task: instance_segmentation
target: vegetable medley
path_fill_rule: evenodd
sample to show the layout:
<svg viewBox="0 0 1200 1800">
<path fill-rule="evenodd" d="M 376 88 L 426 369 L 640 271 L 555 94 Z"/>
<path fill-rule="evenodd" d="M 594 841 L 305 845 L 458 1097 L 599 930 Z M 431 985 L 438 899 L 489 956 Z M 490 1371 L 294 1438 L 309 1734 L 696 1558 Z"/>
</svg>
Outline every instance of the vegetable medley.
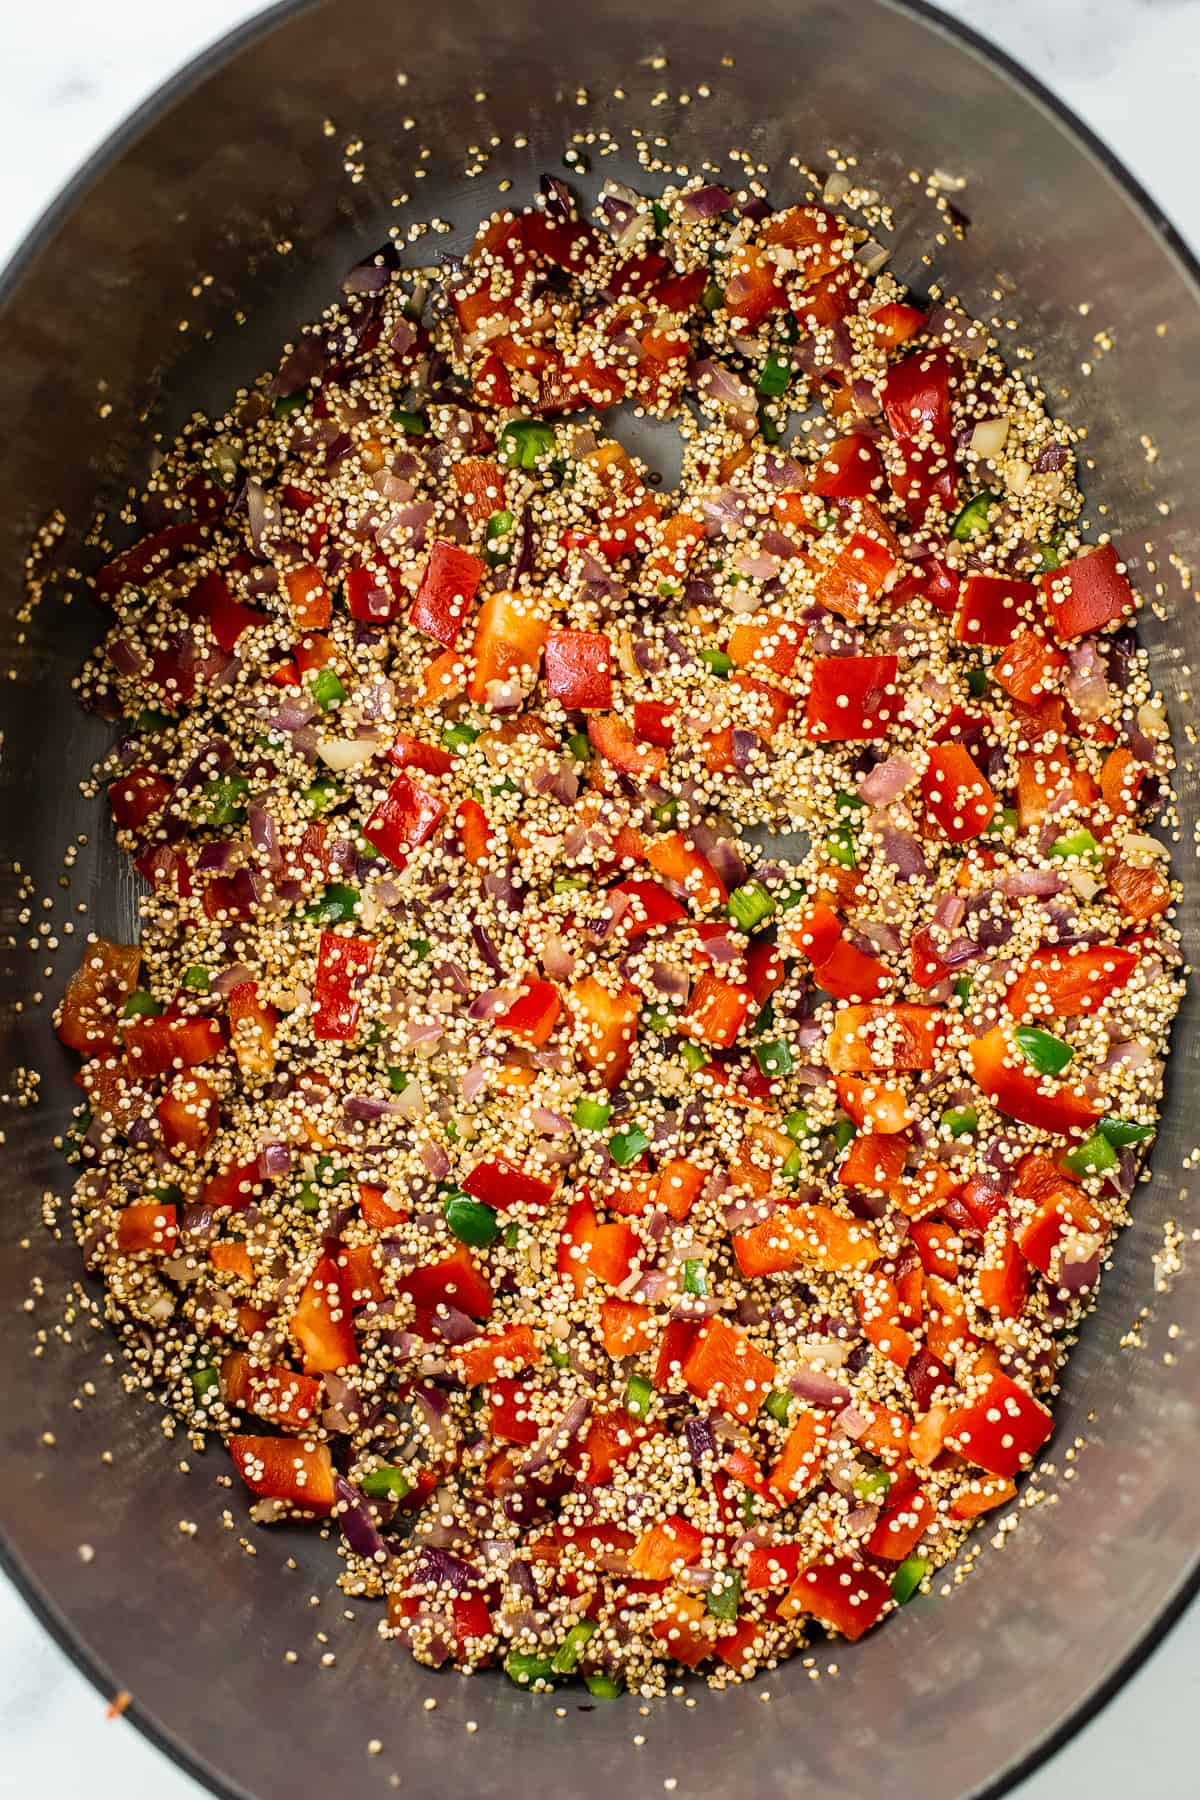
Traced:
<svg viewBox="0 0 1200 1800">
<path fill-rule="evenodd" d="M 981 1515 L 1005 1503 L 1051 1433 L 1054 1385 L 1153 1138 L 1166 1034 L 1181 991 L 1170 875 L 1147 823 L 1170 802 L 1168 728 L 1131 629 L 1137 601 L 1114 545 L 1083 542 L 1072 438 L 965 314 L 909 300 L 860 230 L 815 203 L 778 210 L 707 184 L 648 198 L 609 182 L 590 221 L 561 181 L 546 177 L 539 205 L 489 219 L 465 258 L 413 274 L 389 247 L 350 275 L 343 299 L 216 423 L 194 417 L 142 497 L 143 537 L 95 576 L 113 624 L 83 678 L 89 704 L 124 724 L 104 780 L 118 838 L 145 882 L 139 947 L 93 940 L 58 1012 L 59 1037 L 80 1055 L 79 1234 L 138 1375 L 194 1434 L 223 1437 L 261 1523 L 300 1516 L 342 1536 L 349 1592 L 385 1597 L 390 1632 L 424 1663 L 503 1669 L 538 1691 L 579 1675 L 596 1695 L 661 1692 L 678 1664 L 734 1680 L 790 1655 L 819 1627 L 855 1640 L 922 1587 Z M 620 441 L 630 410 L 677 424 L 684 472 L 673 493 Z"/>
</svg>

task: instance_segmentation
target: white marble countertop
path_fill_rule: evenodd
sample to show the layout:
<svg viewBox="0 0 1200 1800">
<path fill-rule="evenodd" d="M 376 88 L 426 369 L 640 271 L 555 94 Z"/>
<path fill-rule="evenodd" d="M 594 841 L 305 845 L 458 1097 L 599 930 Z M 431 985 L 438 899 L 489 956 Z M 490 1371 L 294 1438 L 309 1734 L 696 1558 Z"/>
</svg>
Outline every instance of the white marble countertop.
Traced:
<svg viewBox="0 0 1200 1800">
<path fill-rule="evenodd" d="M 0 265 L 76 167 L 124 116 L 183 61 L 259 9 L 254 0 L 105 0 L 39 0 L 38 6 L 5 8 L 0 86 Z M 943 0 L 945 9 L 992 37 L 1065 99 L 1119 153 L 1189 240 L 1200 246 L 1200 190 L 1195 181 L 1193 129 L 1200 98 L 1200 0 Z M 0 1795 L 26 1796 L 76 1784 L 85 1770 L 90 1800 L 197 1800 L 201 1790 L 124 1723 L 106 1721 L 103 1701 L 43 1632 L 13 1590 L 0 1580 Z M 1019 1789 L 1019 1800 L 1044 1800 L 1081 1793 L 1103 1800 L 1133 1792 L 1157 1796 L 1195 1792 L 1192 1677 L 1200 1662 L 1200 1608 L 1194 1606 L 1116 1699 L 1057 1756 Z"/>
</svg>

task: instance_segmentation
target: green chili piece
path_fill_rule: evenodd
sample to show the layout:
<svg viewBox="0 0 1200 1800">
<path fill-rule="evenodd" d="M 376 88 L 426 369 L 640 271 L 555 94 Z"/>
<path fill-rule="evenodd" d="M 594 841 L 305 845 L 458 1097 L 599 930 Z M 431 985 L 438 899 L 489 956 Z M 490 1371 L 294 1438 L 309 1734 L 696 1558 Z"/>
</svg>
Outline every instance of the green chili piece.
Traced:
<svg viewBox="0 0 1200 1800">
<path fill-rule="evenodd" d="M 475 1248 L 488 1248 L 495 1240 L 500 1230 L 494 1209 L 456 1190 L 443 1201 L 443 1215 L 450 1233 L 461 1242 Z"/>
<path fill-rule="evenodd" d="M 754 1052 L 755 1058 L 763 1075 L 770 1077 L 783 1077 L 790 1073 L 794 1066 L 794 1061 L 789 1045 L 781 1038 L 756 1046 Z"/>
<path fill-rule="evenodd" d="M 728 678 L 734 668 L 733 662 L 726 652 L 716 647 L 708 646 L 700 650 L 700 660 L 713 675 L 723 679 Z"/>
<path fill-rule="evenodd" d="M 686 1068 L 692 1073 L 696 1073 L 708 1064 L 709 1058 L 706 1052 L 698 1045 L 687 1041 L 681 1046 L 680 1053 Z"/>
<path fill-rule="evenodd" d="M 403 1500 L 413 1491 L 413 1483 L 401 1467 L 384 1465 L 372 1470 L 361 1477 L 358 1483 L 359 1489 L 366 1498 L 376 1500 Z"/>
<path fill-rule="evenodd" d="M 552 1659 L 541 1655 L 511 1651 L 504 1661 L 504 1669 L 510 1680 L 519 1687 L 528 1688 L 538 1682 L 553 1684 L 555 1673 Z"/>
<path fill-rule="evenodd" d="M 899 1565 L 891 1581 L 891 1594 L 899 1605 L 906 1604 L 918 1590 L 929 1569 L 929 1562 L 927 1558 L 917 1554 L 912 1554 Z"/>
<path fill-rule="evenodd" d="M 553 878 L 552 887 L 552 892 L 556 894 L 590 891 L 592 887 L 592 883 L 588 877 L 581 875 L 558 875 Z"/>
<path fill-rule="evenodd" d="M 960 1107 L 946 1108 L 941 1115 L 941 1123 L 953 1138 L 974 1133 L 978 1127 L 978 1116 L 975 1107 L 970 1104 Z"/>
<path fill-rule="evenodd" d="M 661 236 L 666 229 L 670 221 L 670 215 L 666 207 L 657 201 L 653 201 L 651 206 L 652 216 L 656 233 Z"/>
<path fill-rule="evenodd" d="M 615 1699 L 620 1697 L 624 1691 L 623 1682 L 603 1673 L 587 1673 L 584 1677 L 587 1688 L 594 1697 L 606 1699 Z"/>
<path fill-rule="evenodd" d="M 159 1205 L 168 1205 L 177 1204 L 182 1201 L 183 1196 L 181 1187 L 175 1183 L 159 1183 L 150 1187 L 148 1194 L 150 1200 Z"/>
<path fill-rule="evenodd" d="M 854 814 L 865 810 L 865 803 L 857 794 L 849 790 L 840 790 L 835 793 L 834 800 L 835 810 L 839 813 Z"/>
<path fill-rule="evenodd" d="M 768 398 L 779 398 L 784 394 L 791 380 L 793 372 L 791 364 L 773 351 L 769 355 L 760 372 L 756 386 L 756 390 L 759 395 Z"/>
<path fill-rule="evenodd" d="M 1100 1121 L 1099 1130 L 1110 1143 L 1119 1148 L 1141 1143 L 1154 1136 L 1156 1127 L 1152 1125 L 1137 1123 L 1116 1118 L 1106 1117 Z"/>
<path fill-rule="evenodd" d="M 572 1115 L 572 1122 L 578 1129 L 592 1131 L 602 1130 L 611 1116 L 612 1108 L 610 1103 L 583 1096 L 576 1103 Z"/>
<path fill-rule="evenodd" d="M 832 1126 L 832 1134 L 836 1147 L 840 1150 L 845 1149 L 856 1135 L 856 1128 L 852 1120 L 847 1117 L 842 1117 L 835 1120 Z"/>
<path fill-rule="evenodd" d="M 418 963 L 424 961 L 431 953 L 432 946 L 429 941 L 418 936 L 407 940 L 407 947 L 414 956 Z"/>
<path fill-rule="evenodd" d="M 775 901 L 764 885 L 756 880 L 751 880 L 734 889 L 729 895 L 728 911 L 735 924 L 747 934 L 751 933 L 773 916 L 775 909 Z"/>
<path fill-rule="evenodd" d="M 191 1371 L 190 1379 L 194 1397 L 198 1403 L 202 1403 L 208 1395 L 219 1389 L 219 1374 L 214 1366 L 205 1366 Z"/>
<path fill-rule="evenodd" d="M 190 990 L 201 992 L 208 992 L 211 984 L 210 971 L 203 965 L 191 965 L 185 971 L 182 978 L 182 985 Z"/>
<path fill-rule="evenodd" d="M 676 798 L 672 797 L 652 807 L 652 818 L 655 824 L 661 827 L 667 827 L 674 826 L 678 817 L 679 803 Z"/>
<path fill-rule="evenodd" d="M 456 755 L 462 756 L 478 737 L 479 733 L 469 725 L 461 722 L 455 722 L 444 727 L 440 735 L 441 745 Z"/>
<path fill-rule="evenodd" d="M 1036 547 L 1039 553 L 1039 572 L 1049 572 L 1059 567 L 1061 563 L 1061 556 L 1060 551 L 1061 539 L 1056 537 Z"/>
<path fill-rule="evenodd" d="M 397 1065 L 387 1065 L 387 1072 L 388 1080 L 392 1091 L 397 1094 L 403 1093 L 408 1085 L 410 1078 L 408 1072 L 403 1068 Z"/>
<path fill-rule="evenodd" d="M 246 776 L 230 774 L 216 777 L 206 782 L 200 790 L 198 822 L 207 826 L 218 827 L 244 822 L 246 816 L 243 801 L 249 789 L 249 780 Z"/>
<path fill-rule="evenodd" d="M 159 709 L 147 707 L 142 709 L 138 714 L 135 723 L 139 730 L 145 732 L 160 732 L 175 726 L 178 722 L 174 716 Z"/>
<path fill-rule="evenodd" d="M 618 1166 L 626 1166 L 636 1160 L 649 1147 L 650 1139 L 644 1130 L 638 1126 L 632 1126 L 626 1131 L 615 1134 L 609 1141 L 609 1152 L 612 1159 Z"/>
<path fill-rule="evenodd" d="M 509 560 L 513 547 L 510 540 L 515 523 L 515 516 L 511 511 L 502 509 L 494 512 L 488 518 L 485 528 L 485 559 L 493 569 Z"/>
<path fill-rule="evenodd" d="M 798 1143 L 816 1135 L 809 1119 L 807 1112 L 803 1109 L 796 1109 L 788 1113 L 784 1121 L 784 1129 L 788 1136 Z"/>
<path fill-rule="evenodd" d="M 729 1623 L 736 1619 L 741 1596 L 742 1580 L 740 1573 L 722 1571 L 719 1577 L 720 1585 L 709 1588 L 706 1600 L 706 1610 L 708 1615 Z"/>
<path fill-rule="evenodd" d="M 1072 1047 L 1040 1028 L 1022 1025 L 1015 1028 L 1014 1038 L 1027 1060 L 1039 1074 L 1056 1076 L 1066 1069 L 1074 1055 Z"/>
<path fill-rule="evenodd" d="M 321 710 L 327 711 L 341 705 L 347 697 L 347 691 L 335 670 L 331 666 L 327 665 L 312 673 L 310 677 L 310 690 L 314 699 Z"/>
<path fill-rule="evenodd" d="M 306 388 L 287 396 L 280 396 L 275 398 L 272 405 L 273 417 L 282 418 L 303 408 L 307 403 L 310 396 Z"/>
<path fill-rule="evenodd" d="M 561 1369 L 569 1366 L 569 1352 L 561 1345 L 551 1340 L 546 1344 L 546 1355 L 555 1367 Z"/>
<path fill-rule="evenodd" d="M 842 824 L 835 827 L 824 840 L 824 849 L 830 860 L 844 867 L 853 868 L 857 867 L 857 853 L 853 829 L 847 824 Z"/>
<path fill-rule="evenodd" d="M 1063 860 L 1071 858 L 1080 858 L 1099 863 L 1102 855 L 1099 845 L 1090 830 L 1082 828 L 1054 841 L 1048 854 L 1054 859 Z"/>
<path fill-rule="evenodd" d="M 989 678 L 987 670 L 981 667 L 968 670 L 966 678 L 968 693 L 973 697 L 982 697 L 987 691 L 989 683 Z"/>
<path fill-rule="evenodd" d="M 322 924 L 342 923 L 353 919 L 357 911 L 359 900 L 358 890 L 346 884 L 334 883 L 327 886 L 305 911 L 303 916 L 307 919 Z"/>
<path fill-rule="evenodd" d="M 340 786 L 336 780 L 327 776 L 319 776 L 302 791 L 300 797 L 301 801 L 315 817 L 319 817 L 338 801 L 341 793 Z"/>
<path fill-rule="evenodd" d="M 580 1654 L 599 1626 L 597 1621 L 586 1619 L 578 1622 L 568 1630 L 559 1649 L 553 1658 L 551 1666 L 555 1673 L 566 1675 L 575 1673 Z"/>
<path fill-rule="evenodd" d="M 427 416 L 419 412 L 397 407 L 390 414 L 391 422 L 400 426 L 407 436 L 425 436 L 429 430 Z"/>
<path fill-rule="evenodd" d="M 792 1396 L 784 1390 L 772 1389 L 768 1394 L 763 1404 L 766 1411 L 781 1425 L 787 1425 L 793 1400 Z"/>
<path fill-rule="evenodd" d="M 719 308 L 724 305 L 724 292 L 720 285 L 714 278 L 710 277 L 707 282 L 701 296 L 701 306 L 709 313 L 715 312 Z"/>
<path fill-rule="evenodd" d="M 788 1185 L 794 1185 L 799 1181 L 803 1168 L 803 1160 L 799 1147 L 794 1147 L 785 1157 L 780 1167 L 780 1177 Z"/>
<path fill-rule="evenodd" d="M 135 990 L 128 995 L 121 1010 L 121 1018 L 151 1017 L 159 1015 L 163 1010 L 162 1006 L 152 994 L 144 990 Z"/>
<path fill-rule="evenodd" d="M 625 1391 L 623 1403 L 626 1410 L 635 1417 L 641 1419 L 648 1417 L 653 1401 L 655 1391 L 651 1382 L 644 1377 L 635 1374 L 629 1378 Z"/>
<path fill-rule="evenodd" d="M 997 503 L 997 496 L 987 490 L 983 490 L 966 502 L 951 524 L 951 535 L 956 541 L 965 542 L 987 530 L 991 507 Z"/>
<path fill-rule="evenodd" d="M 709 1290 L 706 1263 L 700 1259 L 686 1259 L 683 1264 L 683 1292 L 695 1297 L 707 1297 Z"/>
<path fill-rule="evenodd" d="M 567 736 L 566 747 L 570 753 L 578 760 L 586 762 L 591 759 L 591 745 L 586 731 L 573 731 Z"/>
<path fill-rule="evenodd" d="M 1117 1166 L 1119 1160 L 1117 1152 L 1101 1129 L 1084 1141 L 1064 1153 L 1060 1160 L 1062 1166 L 1075 1176 L 1081 1177 L 1091 1174 L 1102 1173 Z"/>
<path fill-rule="evenodd" d="M 764 1004 L 755 1018 L 752 1027 L 753 1034 L 760 1036 L 774 1027 L 775 1019 L 775 1011 L 773 1000 L 769 998 Z"/>
<path fill-rule="evenodd" d="M 552 426 L 536 420 L 516 419 L 508 422 L 502 430 L 497 445 L 497 458 L 503 466 L 528 470 L 535 468 L 538 462 L 552 451 L 554 446 L 554 431 Z"/>
<path fill-rule="evenodd" d="M 856 1497 L 865 1504 L 881 1503 L 886 1500 L 892 1484 L 892 1476 L 885 1470 L 880 1468 L 865 1471 L 853 1479 L 852 1486 Z"/>
<path fill-rule="evenodd" d="M 966 975 L 961 975 L 956 979 L 953 990 L 957 999 L 964 1004 L 969 1000 L 973 985 L 972 978 Z"/>
</svg>

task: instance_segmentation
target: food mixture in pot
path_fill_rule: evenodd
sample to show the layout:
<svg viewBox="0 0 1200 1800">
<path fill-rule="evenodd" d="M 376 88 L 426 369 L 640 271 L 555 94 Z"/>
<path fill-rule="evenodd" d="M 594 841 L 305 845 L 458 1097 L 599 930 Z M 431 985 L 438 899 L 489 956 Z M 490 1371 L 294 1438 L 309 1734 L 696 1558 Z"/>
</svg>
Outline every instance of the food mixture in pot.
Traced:
<svg viewBox="0 0 1200 1800">
<path fill-rule="evenodd" d="M 391 247 L 348 277 L 345 298 L 216 423 L 197 416 L 160 461 L 140 506 L 141 538 L 95 577 L 113 623 L 81 682 L 89 705 L 124 723 L 103 780 L 117 833 L 146 885 L 137 947 L 92 939 L 57 1016 L 87 1100 L 76 1141 L 78 1230 L 139 1384 L 161 1395 L 191 1436 L 223 1438 L 258 1522 L 304 1518 L 341 1543 L 348 1592 L 386 1598 L 387 1632 L 427 1665 L 500 1666 L 523 1688 L 660 1693 L 682 1664 L 725 1682 L 776 1664 L 824 1630 L 855 1640 L 912 1597 L 1016 1485 L 1049 1438 L 1061 1362 L 1123 1221 L 1155 1125 L 1166 1036 L 1182 988 L 1170 873 L 1147 823 L 1170 804 L 1168 728 L 1131 629 L 1138 602 L 1116 548 L 1083 529 L 1072 436 L 964 313 L 909 300 L 863 231 L 815 203 L 786 207 L 696 184 L 649 198 L 609 182 L 590 222 L 561 181 L 546 177 L 538 204 L 487 220 L 465 259 L 406 273 Z M 684 463 L 674 492 L 627 447 L 640 414 L 676 424 Z"/>
</svg>

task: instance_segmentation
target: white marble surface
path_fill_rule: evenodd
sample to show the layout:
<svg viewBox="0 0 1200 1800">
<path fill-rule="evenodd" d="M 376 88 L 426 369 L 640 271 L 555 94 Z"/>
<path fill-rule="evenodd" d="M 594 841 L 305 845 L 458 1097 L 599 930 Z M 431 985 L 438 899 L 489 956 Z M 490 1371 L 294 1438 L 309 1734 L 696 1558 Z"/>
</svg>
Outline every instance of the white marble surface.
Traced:
<svg viewBox="0 0 1200 1800">
<path fill-rule="evenodd" d="M 24 8 L 10 0 L 0 8 L 0 264 L 92 148 L 166 76 L 205 45 L 258 10 L 252 0 L 49 0 Z M 1195 179 L 1194 124 L 1200 100 L 1200 0 L 946 0 L 945 9 L 998 41 L 1068 102 L 1115 148 L 1193 244 L 1200 244 L 1200 192 Z M 0 1583 L 0 1795 L 24 1796 L 74 1786 L 85 1769 L 90 1800 L 197 1800 L 201 1791 L 126 1724 L 106 1721 L 103 1702 L 47 1637 L 12 1590 Z M 1117 1795 L 1178 1796 L 1197 1792 L 1193 1739 L 1194 1673 L 1200 1665 L 1200 1608 L 1195 1606 L 1116 1699 L 1064 1751 L 1019 1789 L 1020 1800 L 1043 1800 L 1085 1793 L 1093 1800 L 1116 1800 Z"/>
</svg>

